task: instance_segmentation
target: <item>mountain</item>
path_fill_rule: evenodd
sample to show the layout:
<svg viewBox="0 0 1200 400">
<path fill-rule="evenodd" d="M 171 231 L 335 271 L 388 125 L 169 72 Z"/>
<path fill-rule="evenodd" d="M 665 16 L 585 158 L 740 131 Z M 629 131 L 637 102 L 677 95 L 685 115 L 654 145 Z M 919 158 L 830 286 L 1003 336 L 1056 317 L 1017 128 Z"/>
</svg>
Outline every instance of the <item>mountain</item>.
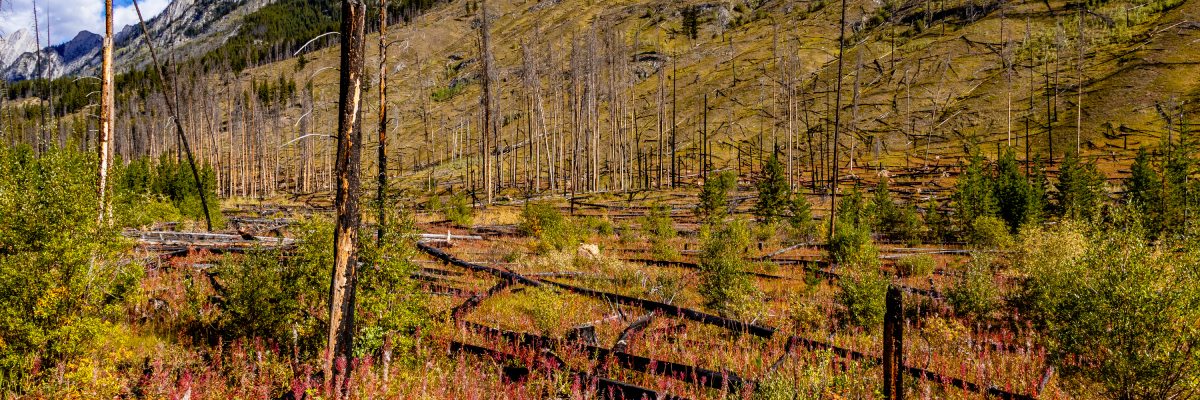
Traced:
<svg viewBox="0 0 1200 400">
<path fill-rule="evenodd" d="M 72 40 L 58 45 L 47 47 L 39 52 L 27 52 L 19 56 L 7 67 L 4 75 L 5 79 L 15 81 L 30 79 L 40 77 L 60 77 L 71 71 L 81 71 L 98 62 L 102 41 L 102 36 L 86 31 L 81 31 Z"/>
<path fill-rule="evenodd" d="M 33 34 L 26 30 L 22 29 L 10 33 L 8 36 L 0 37 L 0 70 L 2 70 L 23 54 L 29 52 L 36 50 L 36 42 Z"/>
<path fill-rule="evenodd" d="M 236 32 L 244 16 L 270 4 L 271 0 L 173 0 L 162 13 L 146 21 L 157 53 L 167 59 L 185 59 L 200 55 L 221 45 Z M 23 31 L 17 31 L 0 43 L 0 77 L 11 82 L 40 77 L 55 78 L 64 76 L 93 75 L 100 64 L 99 50 L 102 44 L 102 36 L 83 30 L 70 41 L 59 45 L 47 47 L 41 50 L 41 70 L 38 69 L 38 52 L 33 51 L 33 38 Z M 127 25 L 114 36 L 114 62 L 118 71 L 145 67 L 151 61 L 143 40 L 141 25 Z"/>
</svg>

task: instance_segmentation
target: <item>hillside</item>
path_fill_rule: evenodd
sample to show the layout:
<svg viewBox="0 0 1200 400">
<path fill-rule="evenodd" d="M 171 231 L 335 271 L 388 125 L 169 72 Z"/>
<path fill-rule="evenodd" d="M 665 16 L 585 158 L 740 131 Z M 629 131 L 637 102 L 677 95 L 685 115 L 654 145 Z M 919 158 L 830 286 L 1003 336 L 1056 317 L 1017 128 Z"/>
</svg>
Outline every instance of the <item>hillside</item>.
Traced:
<svg viewBox="0 0 1200 400">
<path fill-rule="evenodd" d="M 708 154 L 715 169 L 749 170 L 776 144 L 784 152 L 793 180 L 819 189 L 830 175 L 837 62 L 838 5 L 824 2 L 768 1 L 546 1 L 490 1 L 498 138 L 501 169 L 497 185 L 523 193 L 535 185 L 541 190 L 624 190 L 669 181 L 673 132 L 679 176 L 687 182 L 700 172 L 701 153 Z M 853 177 L 870 170 L 952 165 L 972 148 L 992 156 L 1010 142 L 1022 159 L 1060 159 L 1076 146 L 1115 175 L 1139 147 L 1160 145 L 1171 132 L 1190 131 L 1200 89 L 1192 43 L 1200 37 L 1197 3 L 1183 0 L 1154 0 L 1148 3 L 1115 1 L 1083 5 L 1064 2 L 848 2 L 847 45 L 842 70 L 840 164 Z M 333 121 L 337 46 L 243 71 L 192 67 L 182 89 L 191 103 L 186 117 L 202 158 L 216 165 L 224 195 L 267 195 L 277 192 L 310 192 L 328 186 L 333 142 L 317 135 Z M 418 173 L 422 178 L 401 180 L 464 187 L 469 169 L 477 178 L 480 130 L 479 4 L 460 1 L 433 6 L 427 14 L 393 25 L 388 36 L 389 101 L 395 175 Z M 152 92 L 129 99 L 160 111 L 118 121 L 118 150 L 125 158 L 172 150 L 165 110 Z M 372 145 L 377 122 L 378 89 L 369 83 L 365 129 Z M 378 38 L 370 36 L 367 47 L 370 81 L 377 81 Z M 274 100 L 262 91 L 290 86 L 297 88 Z M 709 152 L 701 150 L 706 132 Z"/>
<path fill-rule="evenodd" d="M 1200 38 L 1196 2 L 1171 1 L 1142 4 L 1112 2 L 1089 7 L 1084 19 L 1084 47 L 1079 48 L 1078 4 L 1059 2 L 990 2 L 881 4 L 851 2 L 848 6 L 849 38 L 843 75 L 843 167 L 951 164 L 972 145 L 990 155 L 1010 138 L 1018 153 L 1046 158 L 1053 142 L 1055 160 L 1075 146 L 1077 131 L 1084 154 L 1127 162 L 1135 149 L 1165 140 L 1168 115 L 1175 131 L 1191 129 L 1186 116 L 1195 112 L 1200 86 L 1188 44 Z M 656 166 L 660 111 L 668 140 L 674 110 L 683 169 L 695 172 L 704 98 L 708 94 L 708 132 L 717 168 L 735 167 L 738 149 L 792 147 L 799 181 L 828 161 L 837 50 L 837 8 L 818 2 L 562 2 L 492 2 L 492 29 L 502 124 L 500 143 L 507 141 L 517 157 L 526 157 L 530 115 L 538 119 L 531 130 L 543 136 L 597 134 L 603 144 L 626 146 L 600 155 L 608 173 L 602 188 L 622 188 L 621 178 L 641 160 Z M 407 44 L 388 56 L 393 69 L 390 97 L 401 145 L 393 150 L 406 165 L 428 166 L 462 151 L 462 137 L 479 124 L 478 18 L 460 3 L 445 6 L 391 32 L 387 41 Z M 312 74 L 334 64 L 335 49 L 310 54 L 307 64 L 291 77 L 301 83 L 311 77 L 317 89 L 334 84 L 335 74 Z M 296 69 L 291 61 L 249 72 L 259 80 Z M 572 103 L 597 106 L 587 128 L 579 128 Z M 696 40 L 684 33 L 684 14 L 691 9 L 697 14 Z M 1083 94 L 1081 126 L 1076 119 L 1081 69 Z M 537 94 L 525 80 L 527 68 L 537 73 Z M 526 99 L 532 93 L 541 99 L 532 113 Z M 439 170 L 445 181 L 462 164 Z M 375 57 L 377 47 L 370 44 L 368 57 Z M 300 116 L 295 107 L 283 115 Z"/>
</svg>

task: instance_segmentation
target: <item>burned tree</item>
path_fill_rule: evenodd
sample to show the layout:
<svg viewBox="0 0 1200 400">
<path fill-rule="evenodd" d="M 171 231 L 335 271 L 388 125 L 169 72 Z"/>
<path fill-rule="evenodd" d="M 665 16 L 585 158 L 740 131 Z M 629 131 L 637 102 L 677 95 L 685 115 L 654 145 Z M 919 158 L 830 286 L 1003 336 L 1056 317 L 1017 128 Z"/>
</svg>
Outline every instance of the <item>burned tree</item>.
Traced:
<svg viewBox="0 0 1200 400">
<path fill-rule="evenodd" d="M 360 0 L 342 0 L 340 71 L 336 165 L 336 195 L 335 199 L 336 225 L 334 235 L 334 267 L 332 271 L 330 290 L 330 307 L 328 341 L 323 369 L 327 382 L 334 376 L 333 366 L 335 358 L 345 358 L 347 369 L 351 365 L 354 318 L 358 232 L 361 222 L 358 208 L 360 160 L 362 143 L 361 120 L 361 103 L 365 42 L 365 4 Z"/>
<path fill-rule="evenodd" d="M 378 204 L 377 225 L 378 223 L 377 240 L 382 244 L 385 227 L 385 203 L 387 184 L 387 110 L 387 92 L 386 49 L 387 27 L 388 23 L 387 18 L 388 0 L 381 0 L 379 8 L 379 67 L 378 71 L 379 91 L 379 116 L 378 139 L 378 191 L 377 196 Z"/>
<path fill-rule="evenodd" d="M 100 128 L 98 135 L 99 167 L 98 175 L 99 179 L 98 197 L 99 201 L 98 221 L 102 223 L 109 219 L 111 214 L 107 192 L 107 186 L 108 170 L 112 151 L 110 145 L 113 135 L 113 126 L 114 94 L 112 57 L 113 39 L 113 7 L 112 0 L 105 0 L 105 24 L 106 30 L 103 42 L 101 76 Z"/>
<path fill-rule="evenodd" d="M 488 21 L 487 5 L 486 1 L 481 1 L 480 8 L 480 40 L 481 78 L 482 90 L 480 99 L 483 113 L 480 146 L 480 153 L 483 159 L 481 168 L 486 195 L 487 203 L 493 203 L 495 188 L 493 182 L 495 178 L 491 172 L 491 166 L 493 162 L 491 158 L 492 151 L 489 147 L 489 141 L 495 141 L 493 118 L 491 114 L 492 103 L 491 94 L 491 67 L 490 32 Z"/>
</svg>

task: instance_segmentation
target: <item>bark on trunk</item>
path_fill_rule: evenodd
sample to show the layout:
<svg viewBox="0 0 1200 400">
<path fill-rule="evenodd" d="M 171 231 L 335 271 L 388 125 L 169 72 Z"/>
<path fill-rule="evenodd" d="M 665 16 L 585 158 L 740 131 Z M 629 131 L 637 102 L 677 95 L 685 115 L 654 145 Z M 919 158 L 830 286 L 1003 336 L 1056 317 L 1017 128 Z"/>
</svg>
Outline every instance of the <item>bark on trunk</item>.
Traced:
<svg viewBox="0 0 1200 400">
<path fill-rule="evenodd" d="M 358 207 L 358 199 L 360 186 L 361 128 L 361 113 L 362 75 L 364 67 L 365 5 L 361 0 L 342 0 L 340 90 L 338 110 L 338 140 L 336 158 L 336 190 L 335 207 L 337 216 L 334 240 L 334 267 L 332 271 L 330 291 L 330 312 L 328 342 L 324 364 L 324 376 L 328 379 L 338 376 L 347 376 L 351 365 L 354 318 L 358 231 L 361 222 Z M 344 359 L 344 371 L 334 371 L 334 361 L 337 357 Z M 340 390 L 340 383 L 335 382 L 334 390 Z"/>
<path fill-rule="evenodd" d="M 103 223 L 111 218 L 107 185 L 108 172 L 112 150 L 111 143 L 113 136 L 113 124 L 114 96 L 112 56 L 113 40 L 113 7 L 112 0 L 105 0 L 105 20 L 106 32 L 103 41 L 101 80 L 100 126 L 98 142 L 99 160 L 99 186 L 98 190 L 99 204 L 98 221 Z"/>
</svg>

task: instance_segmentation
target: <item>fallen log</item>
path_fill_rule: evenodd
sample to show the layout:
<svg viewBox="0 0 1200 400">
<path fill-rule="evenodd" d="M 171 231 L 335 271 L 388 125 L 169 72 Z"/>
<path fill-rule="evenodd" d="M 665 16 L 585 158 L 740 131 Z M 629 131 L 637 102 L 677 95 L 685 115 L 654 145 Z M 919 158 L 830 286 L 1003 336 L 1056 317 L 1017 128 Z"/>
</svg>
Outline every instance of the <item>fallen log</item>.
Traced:
<svg viewBox="0 0 1200 400">
<path fill-rule="evenodd" d="M 417 244 L 418 249 L 449 264 L 475 271 L 485 272 L 496 276 L 503 279 L 532 286 L 541 286 L 540 282 L 528 278 L 522 275 L 508 271 L 467 262 L 459 259 L 442 250 L 432 247 L 420 240 Z"/>
<path fill-rule="evenodd" d="M 614 399 L 650 399 L 673 400 L 686 400 L 685 398 L 655 391 L 650 389 L 627 383 L 622 382 L 607 378 L 590 375 L 567 368 L 562 367 L 575 378 L 584 382 L 592 382 L 595 389 L 603 398 Z M 499 362 L 514 361 L 521 361 L 520 357 L 512 354 L 488 348 L 455 341 L 451 341 L 449 351 L 454 352 L 462 352 L 489 357 Z M 529 367 L 502 366 L 502 374 L 510 381 L 520 381 L 526 378 L 530 373 Z"/>
<path fill-rule="evenodd" d="M 418 243 L 424 252 L 436 251 L 441 256 L 430 253 L 449 262 L 469 268 L 510 275 L 510 280 L 522 279 L 540 284 L 541 282 L 589 297 L 600 298 L 616 303 L 638 307 L 648 311 L 654 311 L 724 328 L 736 332 L 744 332 L 767 339 L 774 336 L 776 328 L 747 323 L 659 302 L 583 288 L 547 280 L 536 282 L 514 273 L 464 262 L 444 252 Z M 745 381 L 734 375 L 622 353 L 613 352 L 611 356 L 623 367 L 643 372 L 653 369 L 653 373 L 715 388 L 738 387 L 755 381 Z M 1034 400 L 1032 396 L 1010 392 L 994 387 L 987 387 L 958 378 L 948 377 L 935 372 L 904 365 L 903 371 L 916 378 L 945 384 L 975 393 L 980 393 L 1005 399 L 1024 400 Z M 854 360 L 870 360 L 881 363 L 882 358 L 868 355 L 864 353 L 797 336 L 790 336 L 785 351 L 792 351 L 797 344 L 807 348 L 828 350 L 842 357 Z M 467 322 L 466 326 L 482 331 L 491 333 L 521 344 L 546 347 L 556 344 L 559 340 L 532 334 L 507 331 Z M 583 347 L 597 356 L 607 354 L 612 350 L 588 346 Z"/>
<path fill-rule="evenodd" d="M 574 345 L 588 352 L 593 359 L 609 358 L 621 367 L 639 372 L 662 376 L 715 389 L 728 389 L 732 391 L 757 383 L 745 380 L 730 372 L 721 372 L 693 366 L 639 356 L 621 352 L 615 352 L 601 347 L 567 343 L 563 340 L 545 337 L 536 334 L 510 331 L 468 322 L 464 325 L 468 328 L 481 333 L 502 338 L 522 347 L 545 348 Z"/>
</svg>

